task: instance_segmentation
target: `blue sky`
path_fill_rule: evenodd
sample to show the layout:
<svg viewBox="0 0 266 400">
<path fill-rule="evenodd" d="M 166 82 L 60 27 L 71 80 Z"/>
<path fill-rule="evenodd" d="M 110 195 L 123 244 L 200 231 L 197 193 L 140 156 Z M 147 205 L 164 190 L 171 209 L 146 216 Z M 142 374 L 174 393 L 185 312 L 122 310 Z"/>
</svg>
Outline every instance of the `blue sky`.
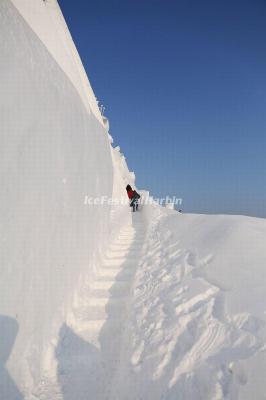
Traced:
<svg viewBox="0 0 266 400">
<path fill-rule="evenodd" d="M 147 188 L 155 196 L 175 195 L 183 198 L 183 211 L 189 212 L 245 214 L 266 217 L 266 0 L 181 1 L 175 0 L 116 1 L 58 0 L 97 97 L 106 108 L 106 115 L 110 121 L 110 132 L 126 156 L 130 169 L 135 171 L 139 188 Z"/>
</svg>

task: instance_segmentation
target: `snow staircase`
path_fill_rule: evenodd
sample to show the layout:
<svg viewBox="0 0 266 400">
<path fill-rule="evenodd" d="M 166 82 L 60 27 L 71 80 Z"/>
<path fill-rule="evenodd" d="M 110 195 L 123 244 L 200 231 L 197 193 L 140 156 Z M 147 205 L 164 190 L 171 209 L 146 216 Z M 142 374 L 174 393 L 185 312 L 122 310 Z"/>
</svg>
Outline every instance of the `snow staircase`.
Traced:
<svg viewBox="0 0 266 400">
<path fill-rule="evenodd" d="M 84 307 L 79 307 L 75 312 L 75 316 L 78 321 L 78 332 L 84 339 L 103 351 L 109 347 L 108 356 L 108 369 L 110 360 L 117 357 L 119 353 L 120 343 L 126 318 L 131 295 L 131 291 L 137 267 L 141 257 L 145 234 L 143 224 L 140 219 L 141 215 L 134 215 L 134 224 L 125 226 L 115 241 L 109 245 L 106 255 L 101 267 L 98 271 L 96 278 L 93 285 L 90 290 L 89 298 Z"/>
</svg>

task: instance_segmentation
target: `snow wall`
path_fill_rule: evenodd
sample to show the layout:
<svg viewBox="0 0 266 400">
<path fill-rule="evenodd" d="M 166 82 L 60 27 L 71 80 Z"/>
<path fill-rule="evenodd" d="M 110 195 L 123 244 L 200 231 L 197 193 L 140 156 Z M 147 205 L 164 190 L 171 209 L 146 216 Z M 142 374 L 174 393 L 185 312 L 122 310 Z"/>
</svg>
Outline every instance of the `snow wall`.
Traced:
<svg viewBox="0 0 266 400">
<path fill-rule="evenodd" d="M 0 396 L 7 399 L 20 398 L 16 393 L 22 393 L 27 396 L 39 382 L 42 376 L 55 373 L 54 349 L 56 338 L 63 323 L 68 321 L 74 303 L 79 298 L 79 291 L 89 286 L 111 234 L 115 234 L 119 227 L 114 221 L 119 221 L 118 214 L 124 214 L 130 219 L 128 206 L 113 207 L 109 205 L 93 206 L 84 204 L 84 197 L 123 196 L 125 182 L 134 183 L 134 174 L 129 174 L 125 160 L 118 148 L 113 149 L 110 143 L 111 139 L 100 113 L 96 100 L 56 0 L 0 0 L 0 77 L 1 81 L 0 104 L 1 137 L 0 158 L 1 192 L 0 196 L 1 212 L 0 241 L 0 330 L 1 334 L 0 359 Z"/>
</svg>

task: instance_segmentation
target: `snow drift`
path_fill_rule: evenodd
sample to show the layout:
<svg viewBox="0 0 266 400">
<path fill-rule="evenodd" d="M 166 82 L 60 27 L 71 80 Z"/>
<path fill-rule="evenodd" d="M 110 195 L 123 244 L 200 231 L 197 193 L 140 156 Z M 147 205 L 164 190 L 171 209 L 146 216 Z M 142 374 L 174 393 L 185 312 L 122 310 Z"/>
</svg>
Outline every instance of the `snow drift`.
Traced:
<svg viewBox="0 0 266 400">
<path fill-rule="evenodd" d="M 266 233 L 266 220 L 239 216 L 225 216 L 185 215 L 151 205 L 145 212 L 143 223 L 147 225 L 147 234 L 136 275 L 127 325 L 121 352 L 121 361 L 112 386 L 112 399 L 174 399 L 207 400 L 222 399 L 261 400 L 265 397 L 266 333 L 265 300 L 266 278 L 266 250 L 264 245 Z"/>
<path fill-rule="evenodd" d="M 66 321 L 81 284 L 89 283 L 95 271 L 110 234 L 111 207 L 107 204 L 100 206 L 84 206 L 85 195 L 96 197 L 104 195 L 111 197 L 114 189 L 124 193 L 123 178 L 117 167 L 114 180 L 114 162 L 109 137 L 98 110 L 97 103 L 59 9 L 56 1 L 27 0 L 27 2 L 2 0 L 0 6 L 0 47 L 1 55 L 0 70 L 1 82 L 0 105 L 1 135 L 0 161 L 1 187 L 1 220 L 0 235 L 1 239 L 0 288 L 0 330 L 9 332 L 15 342 L 14 346 L 8 346 L 11 354 L 1 358 L 1 398 L 13 399 L 11 393 L 16 385 L 26 394 L 40 379 L 41 373 L 53 374 L 53 363 L 54 353 L 52 340 L 58 333 L 62 322 Z M 16 384 L 6 380 L 7 374 L 3 366 L 7 361 L 6 366 Z M 124 165 L 123 176 L 128 172 Z"/>
<path fill-rule="evenodd" d="M 113 148 L 107 119 L 100 114 L 97 102 L 59 8 L 55 0 L 0 0 L 0 75 L 1 79 L 0 108 L 1 133 L 0 162 L 1 191 L 0 260 L 0 398 L 4 400 L 110 400 L 163 399 L 218 400 L 222 399 L 261 400 L 265 398 L 266 336 L 265 302 L 266 280 L 266 253 L 265 249 L 266 221 L 249 217 L 185 215 L 154 205 L 145 206 L 132 219 L 127 205 L 86 205 L 85 197 L 124 197 L 126 183 L 134 184 L 134 173 L 130 173 L 119 147 Z"/>
</svg>

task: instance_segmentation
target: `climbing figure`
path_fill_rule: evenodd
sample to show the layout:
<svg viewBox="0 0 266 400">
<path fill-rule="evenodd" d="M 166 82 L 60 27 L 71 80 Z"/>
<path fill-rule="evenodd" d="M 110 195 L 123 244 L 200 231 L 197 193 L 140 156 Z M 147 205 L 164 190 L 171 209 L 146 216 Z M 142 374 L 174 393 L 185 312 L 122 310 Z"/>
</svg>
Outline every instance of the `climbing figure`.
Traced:
<svg viewBox="0 0 266 400">
<path fill-rule="evenodd" d="M 126 187 L 126 192 L 127 190 L 128 197 L 130 200 L 130 207 L 132 207 L 133 211 L 134 212 L 138 210 L 138 200 L 140 199 L 140 195 L 135 191 L 137 190 L 133 190 L 131 186 L 128 184 Z"/>
</svg>

